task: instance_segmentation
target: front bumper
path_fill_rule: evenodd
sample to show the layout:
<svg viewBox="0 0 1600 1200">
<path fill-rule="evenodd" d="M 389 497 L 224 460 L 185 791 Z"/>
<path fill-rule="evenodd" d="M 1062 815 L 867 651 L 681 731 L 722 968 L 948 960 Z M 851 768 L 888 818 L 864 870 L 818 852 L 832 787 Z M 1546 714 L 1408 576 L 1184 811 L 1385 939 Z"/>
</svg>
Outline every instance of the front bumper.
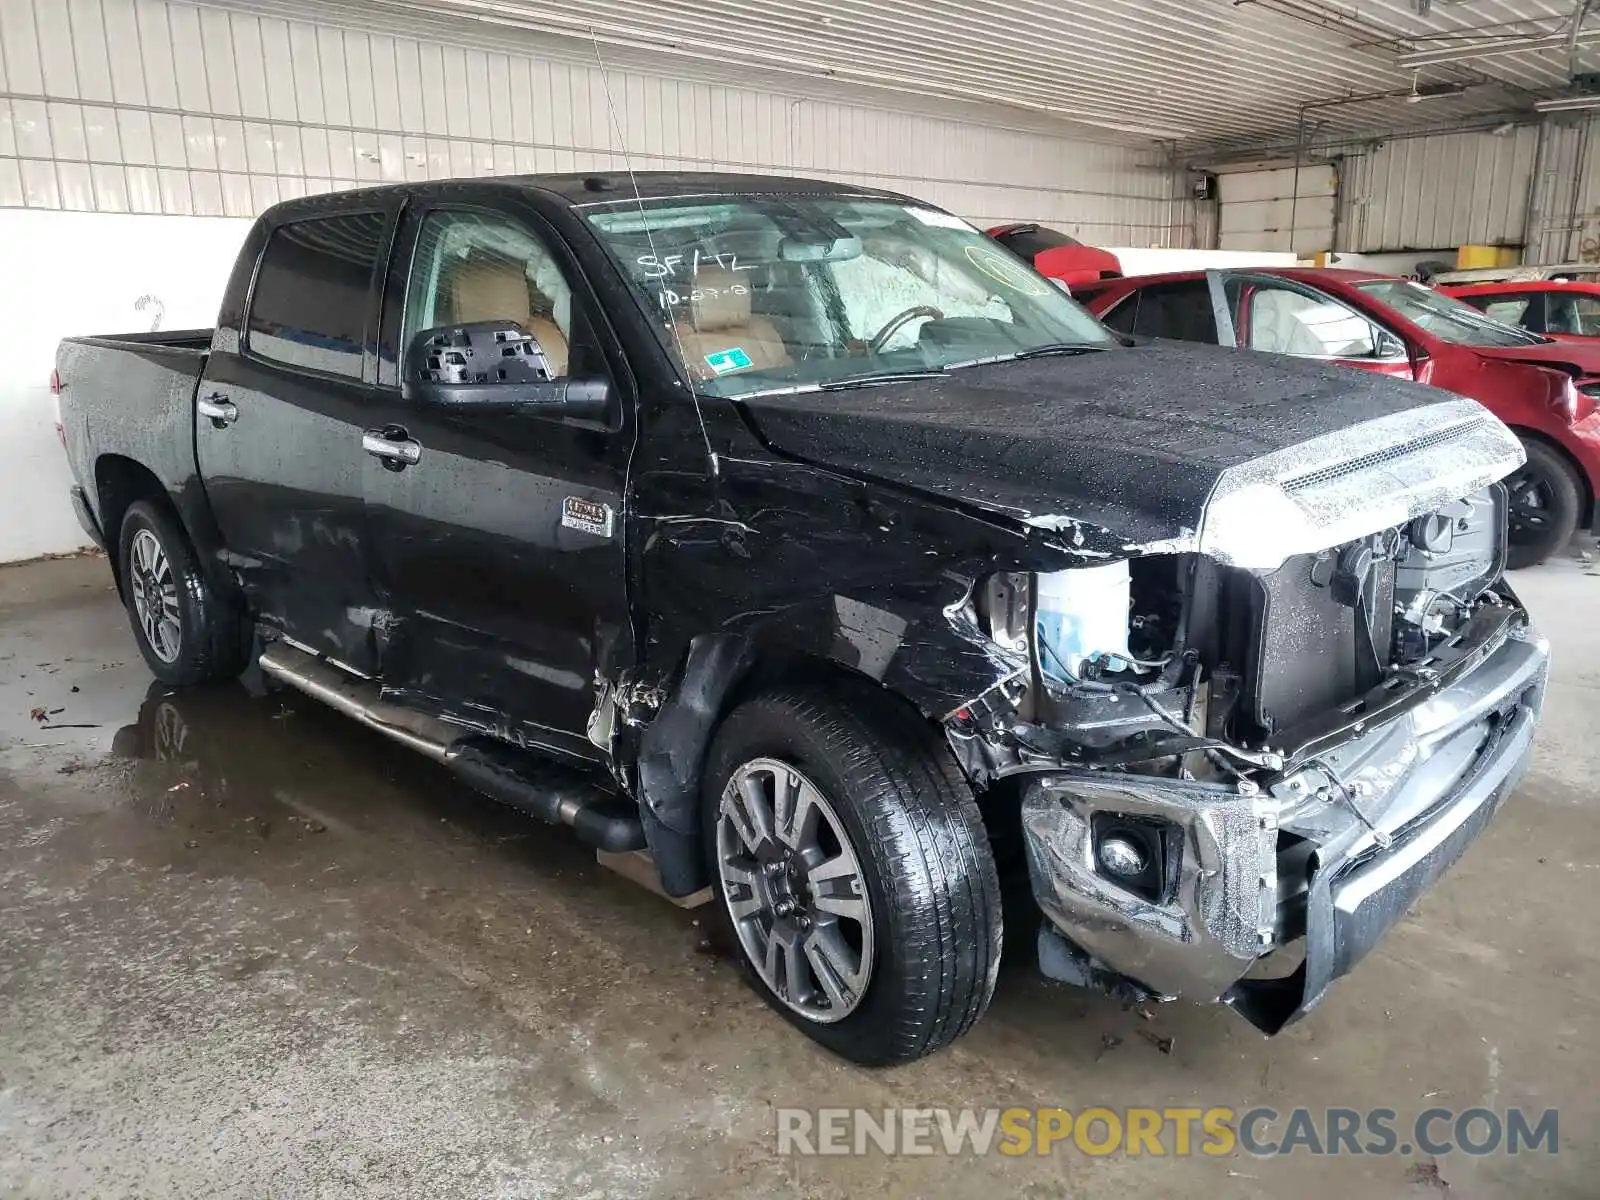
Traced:
<svg viewBox="0 0 1600 1200">
<path fill-rule="evenodd" d="M 1507 636 L 1471 670 L 1391 719 L 1355 728 L 1257 791 L 1171 778 L 1079 770 L 1052 770 L 1028 782 L 1021 813 L 1034 893 L 1047 919 L 1040 934 L 1040 968 L 1054 978 L 1164 998 L 1180 996 L 1226 1003 L 1270 1034 L 1312 1009 L 1332 981 L 1347 972 L 1479 835 L 1525 771 L 1547 674 L 1548 644 L 1525 629 Z M 1098 868 L 1094 840 L 1098 820 L 1156 821 L 1168 827 L 1167 887 L 1154 900 L 1138 895 Z"/>
</svg>

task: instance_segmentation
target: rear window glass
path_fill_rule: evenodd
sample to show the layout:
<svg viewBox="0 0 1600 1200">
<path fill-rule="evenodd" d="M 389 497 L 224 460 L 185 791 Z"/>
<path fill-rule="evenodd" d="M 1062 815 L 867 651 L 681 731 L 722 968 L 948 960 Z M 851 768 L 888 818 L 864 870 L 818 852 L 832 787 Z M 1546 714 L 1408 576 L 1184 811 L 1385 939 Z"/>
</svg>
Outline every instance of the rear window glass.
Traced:
<svg viewBox="0 0 1600 1200">
<path fill-rule="evenodd" d="M 1215 344 L 1218 339 L 1216 321 L 1209 288 L 1205 279 L 1154 285 L 1141 289 L 1137 313 L 1131 332 L 1143 336 Z"/>
<path fill-rule="evenodd" d="M 1080 246 L 1084 244 L 1071 237 L 1054 230 L 1035 225 L 1025 225 L 996 235 L 995 239 L 1013 253 L 1030 261 L 1038 254 L 1046 250 L 1064 246 Z"/>
<path fill-rule="evenodd" d="M 352 213 L 293 222 L 276 228 L 269 238 L 255 282 L 247 322 L 247 347 L 253 354 L 298 368 L 360 378 L 373 275 L 379 261 L 386 218 L 382 213 Z"/>
</svg>

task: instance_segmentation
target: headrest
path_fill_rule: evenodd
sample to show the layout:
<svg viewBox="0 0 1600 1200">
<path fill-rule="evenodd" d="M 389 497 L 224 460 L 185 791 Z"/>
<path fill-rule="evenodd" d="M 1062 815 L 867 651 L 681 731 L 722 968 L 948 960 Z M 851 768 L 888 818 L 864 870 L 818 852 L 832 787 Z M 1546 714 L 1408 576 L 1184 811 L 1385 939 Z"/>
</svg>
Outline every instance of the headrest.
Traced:
<svg viewBox="0 0 1600 1200">
<path fill-rule="evenodd" d="M 695 273 L 691 298 L 691 321 L 695 331 L 706 332 L 742 327 L 751 321 L 752 301 L 748 272 L 737 272 L 715 266 L 702 266 Z"/>
<path fill-rule="evenodd" d="M 523 265 L 509 260 L 475 256 L 462 261 L 453 268 L 450 277 L 451 298 L 454 320 L 459 323 L 498 320 L 510 320 L 526 325 L 532 315 L 529 284 Z"/>
</svg>

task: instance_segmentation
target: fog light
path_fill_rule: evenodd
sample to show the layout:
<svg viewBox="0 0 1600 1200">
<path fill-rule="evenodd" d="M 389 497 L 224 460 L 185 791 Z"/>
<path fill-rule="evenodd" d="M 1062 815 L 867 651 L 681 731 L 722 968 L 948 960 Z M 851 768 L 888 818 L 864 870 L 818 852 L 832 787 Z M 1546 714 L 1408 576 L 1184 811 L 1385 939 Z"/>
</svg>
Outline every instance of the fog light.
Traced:
<svg viewBox="0 0 1600 1200">
<path fill-rule="evenodd" d="M 1145 871 L 1147 864 L 1146 854 L 1131 841 L 1120 837 L 1107 837 L 1099 845 L 1099 856 L 1102 866 L 1113 875 L 1126 879 L 1138 877 Z"/>
<path fill-rule="evenodd" d="M 1171 903 L 1182 852 L 1182 836 L 1177 827 L 1158 818 L 1101 810 L 1090 817 L 1095 871 L 1116 886 L 1155 904 Z"/>
</svg>

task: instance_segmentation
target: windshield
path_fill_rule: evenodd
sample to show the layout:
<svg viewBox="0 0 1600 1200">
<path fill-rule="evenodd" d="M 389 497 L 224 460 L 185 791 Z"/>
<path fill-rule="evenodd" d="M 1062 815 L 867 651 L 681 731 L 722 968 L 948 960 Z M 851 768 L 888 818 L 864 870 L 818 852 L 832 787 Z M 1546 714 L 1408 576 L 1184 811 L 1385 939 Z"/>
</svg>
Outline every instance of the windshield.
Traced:
<svg viewBox="0 0 1600 1200">
<path fill-rule="evenodd" d="M 1458 300 L 1444 295 L 1416 282 L 1396 279 L 1365 282 L 1354 285 L 1361 291 L 1391 308 L 1427 332 L 1453 343 L 1480 346 L 1524 346 L 1544 343 L 1545 339 L 1496 320 Z"/>
<path fill-rule="evenodd" d="M 952 369 L 1062 346 L 1101 348 L 1114 344 L 1110 334 L 1073 301 L 1009 252 L 953 216 L 930 208 L 874 199 L 794 196 L 726 196 L 689 201 L 613 202 L 585 214 L 651 309 L 659 312 L 699 391 L 728 396 L 867 384 L 881 376 Z"/>
</svg>

